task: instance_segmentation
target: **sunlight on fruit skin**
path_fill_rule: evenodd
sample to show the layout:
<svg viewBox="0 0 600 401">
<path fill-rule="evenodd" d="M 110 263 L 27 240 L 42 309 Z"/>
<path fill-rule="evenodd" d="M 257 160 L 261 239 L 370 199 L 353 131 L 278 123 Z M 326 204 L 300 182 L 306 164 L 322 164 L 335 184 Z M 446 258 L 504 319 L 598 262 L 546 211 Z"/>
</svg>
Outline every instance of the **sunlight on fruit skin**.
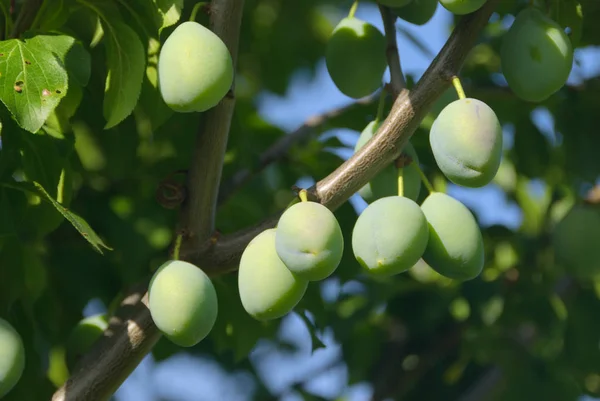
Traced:
<svg viewBox="0 0 600 401">
<path fill-rule="evenodd" d="M 200 24 L 192 21 L 188 21 L 179 25 L 167 39 L 161 50 L 158 63 L 159 87 L 162 96 L 166 104 L 176 112 L 201 112 L 216 106 L 223 98 L 232 86 L 234 73 L 231 55 L 227 47 L 217 35 Z"/>
<path fill-rule="evenodd" d="M 457 200 L 443 193 L 431 193 L 420 206 L 429 224 L 429 240 L 422 259 L 433 269 L 442 275 L 449 278 L 466 281 L 475 278 L 481 273 L 484 263 L 484 252 L 482 235 L 475 219 L 469 209 Z"/>
<path fill-rule="evenodd" d="M 0 398 L 9 393 L 21 378 L 25 365 L 25 350 L 22 340 L 20 336 L 10 323 L 0 317 Z"/>
<path fill-rule="evenodd" d="M 257 235 L 248 245 L 241 256 L 238 275 L 238 286 L 242 304 L 247 313 L 258 320 L 269 320 L 279 318 L 291 312 L 304 295 L 308 286 L 308 280 L 303 279 L 292 273 L 281 260 L 277 254 L 275 246 L 276 236 L 276 229 L 268 229 Z"/>
<path fill-rule="evenodd" d="M 393 163 L 392 163 L 379 172 L 375 177 L 358 191 L 359 195 L 368 203 L 371 203 L 378 199 L 389 196 L 394 196 L 398 194 L 398 170 Z M 402 151 L 412 158 L 412 163 L 404 168 L 403 176 L 404 188 L 404 196 L 408 198 L 416 201 L 419 195 L 421 187 L 421 179 L 419 174 L 413 163 L 419 164 L 418 155 L 409 141 Z M 355 152 L 364 146 L 373 136 L 380 125 L 373 121 L 364 128 L 355 146 Z"/>
<path fill-rule="evenodd" d="M 291 272 L 302 278 L 311 281 L 317 281 L 325 279 L 333 273 L 339 265 L 343 255 L 344 243 L 342 231 L 336 217 L 327 207 L 315 202 L 301 202 L 292 206 L 283 213 L 278 222 L 276 233 L 276 251 L 281 260 Z"/>
<path fill-rule="evenodd" d="M 341 92 L 352 98 L 359 98 L 367 96 L 382 86 L 383 75 L 387 67 L 386 54 L 386 41 L 382 33 L 374 26 L 360 19 L 347 17 L 341 20 L 332 33 L 327 45 L 325 57 L 328 71 L 334 83 Z"/>
<path fill-rule="evenodd" d="M 502 157 L 503 145 L 502 128 L 493 110 L 485 103 L 476 99 L 467 98 L 456 100 L 445 107 L 434 122 L 430 131 L 430 143 L 434 157 L 440 169 L 449 180 L 456 184 L 468 187 L 482 187 L 492 181 L 498 171 Z"/>
<path fill-rule="evenodd" d="M 97 314 L 99 315 L 90 316 L 81 320 L 72 330 L 66 344 L 66 362 L 68 369 L 72 372 L 77 362 L 91 347 L 102 335 L 108 326 L 108 321 L 105 314 Z"/>
<path fill-rule="evenodd" d="M 434 15 L 438 6 L 438 0 L 414 0 L 404 7 L 394 8 L 393 10 L 398 17 L 406 21 L 416 25 L 423 25 L 429 21 Z"/>
<path fill-rule="evenodd" d="M 403 7 L 411 3 L 414 0 L 378 0 L 377 2 L 382 5 L 389 7 Z"/>
<path fill-rule="evenodd" d="M 573 66 L 573 49 L 570 40 L 560 25 L 544 15 L 541 11 L 527 7 L 517 15 L 511 27 L 504 36 L 500 50 L 501 68 L 511 90 L 521 99 L 532 102 L 540 102 L 546 99 L 563 87 L 567 80 Z"/>
<path fill-rule="evenodd" d="M 163 334 L 174 344 L 184 347 L 190 347 L 196 345 L 208 335 L 214 326 L 218 312 L 218 303 L 216 291 L 210 279 L 201 269 L 190 263 L 182 261 L 172 260 L 166 262 L 157 269 L 149 285 L 149 306 L 153 321 Z"/>
<path fill-rule="evenodd" d="M 567 213 L 563 219 L 558 222 L 554 229 L 552 241 L 557 262 L 564 267 L 567 273 L 581 279 L 589 279 L 600 273 L 600 206 L 596 206 L 579 204 L 575 206 Z"/>
<path fill-rule="evenodd" d="M 477 10 L 483 6 L 487 0 L 439 0 L 440 4 L 449 11 L 454 14 L 458 15 L 462 15 L 471 13 Z"/>
<path fill-rule="evenodd" d="M 426 248 L 429 236 L 427 221 L 418 204 L 407 198 L 396 196 L 381 198 L 369 205 L 358 218 L 354 227 L 352 235 L 352 245 L 355 257 L 362 267 L 372 274 L 393 275 L 401 273 L 409 269 L 417 263 L 422 256 Z"/>
</svg>

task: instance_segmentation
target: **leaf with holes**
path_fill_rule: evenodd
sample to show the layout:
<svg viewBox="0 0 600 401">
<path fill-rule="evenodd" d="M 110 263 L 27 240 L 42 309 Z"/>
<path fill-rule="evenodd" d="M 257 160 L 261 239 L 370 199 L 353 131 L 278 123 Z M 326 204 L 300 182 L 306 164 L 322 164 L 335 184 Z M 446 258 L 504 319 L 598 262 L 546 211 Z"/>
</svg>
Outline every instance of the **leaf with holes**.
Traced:
<svg viewBox="0 0 600 401">
<path fill-rule="evenodd" d="M 0 183 L 1 186 L 18 190 L 36 195 L 53 205 L 57 211 L 61 213 L 87 241 L 91 244 L 93 248 L 101 254 L 103 255 L 102 248 L 112 250 L 112 248 L 106 245 L 98 235 L 83 218 L 69 210 L 51 196 L 47 192 L 42 185 L 37 182 L 27 182 L 4 182 Z"/>
<path fill-rule="evenodd" d="M 56 107 L 67 92 L 68 86 L 68 75 L 63 62 L 67 57 L 75 42 L 73 37 L 62 35 L 39 35 L 26 39 L 12 39 L 0 42 L 0 98 L 22 128 L 33 133 L 39 130 L 49 115 Z"/>
</svg>

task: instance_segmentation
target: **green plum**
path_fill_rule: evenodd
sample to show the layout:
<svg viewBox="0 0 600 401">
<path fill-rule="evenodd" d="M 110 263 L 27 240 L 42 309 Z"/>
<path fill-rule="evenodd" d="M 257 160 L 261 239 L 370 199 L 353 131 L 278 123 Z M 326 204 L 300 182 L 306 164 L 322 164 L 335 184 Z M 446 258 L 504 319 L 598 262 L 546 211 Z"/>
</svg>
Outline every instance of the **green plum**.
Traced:
<svg viewBox="0 0 600 401">
<path fill-rule="evenodd" d="M 154 323 L 167 338 L 175 344 L 184 347 L 190 347 L 196 345 L 208 335 L 214 326 L 218 312 L 218 300 L 216 291 L 209 277 L 198 267 L 190 263 L 179 260 L 169 260 L 159 267 L 152 278 L 149 287 L 149 307 Z"/>
<path fill-rule="evenodd" d="M 436 162 L 446 177 L 453 183 L 467 187 L 481 187 L 488 184 L 495 176 L 501 163 L 503 141 L 502 128 L 494 111 L 485 103 L 476 99 L 466 98 L 457 100 L 451 103 L 442 110 L 434 122 L 430 131 L 430 143 Z"/>
<path fill-rule="evenodd" d="M 25 351 L 23 342 L 19 334 L 9 322 L 0 317 L 0 398 L 4 397 L 7 393 L 11 391 L 20 379 L 23 373 L 25 365 Z"/>
<path fill-rule="evenodd" d="M 166 104 L 176 112 L 200 112 L 205 111 L 217 105 L 229 91 L 233 83 L 234 72 L 232 59 L 229 50 L 220 38 L 209 29 L 194 21 L 188 21 L 179 25 L 166 40 L 160 52 L 158 64 L 158 78 L 160 92 Z"/>
<path fill-rule="evenodd" d="M 519 13 L 503 39 L 500 54 L 502 72 L 510 88 L 519 98 L 531 102 L 540 102 L 546 99 L 563 87 L 567 80 L 571 71 L 573 63 L 573 48 L 569 38 L 560 25 L 535 8 L 526 8 Z"/>
<path fill-rule="evenodd" d="M 276 249 L 276 229 L 271 228 L 264 231 L 257 235 L 246 247 L 241 257 L 238 275 L 238 286 L 241 302 L 248 314 L 258 320 L 268 320 L 280 318 L 292 311 L 304 295 L 308 286 L 308 280 L 299 277 L 288 269 L 278 256 Z"/>
<path fill-rule="evenodd" d="M 313 202 L 303 202 L 291 205 L 281 216 L 277 224 L 276 237 L 276 251 L 279 257 L 289 270 L 298 276 L 310 281 L 317 281 L 325 279 L 333 273 L 339 265 L 343 255 L 344 241 L 341 228 L 334 214 L 326 207 L 319 203 Z"/>
<path fill-rule="evenodd" d="M 348 17 L 341 20 L 339 24 L 334 29 L 327 45 L 325 57 L 327 69 L 334 83 L 343 94 L 352 98 L 359 98 L 367 96 L 382 86 L 383 75 L 387 67 L 386 52 L 386 40 L 382 33 L 373 25 L 354 17 Z"/>
<path fill-rule="evenodd" d="M 452 13 L 456 15 L 462 15 L 471 13 L 481 8 L 485 4 L 487 0 L 439 0 L 440 4 L 445 8 Z"/>
<path fill-rule="evenodd" d="M 363 268 L 372 274 L 381 275 L 394 275 L 406 271 L 416 264 L 422 256 L 426 248 L 429 236 L 429 231 L 426 218 L 418 204 L 408 198 L 397 196 L 391 196 L 379 199 L 369 205 L 358 218 L 354 227 L 352 237 L 352 245 L 355 257 Z"/>
<path fill-rule="evenodd" d="M 577 204 L 557 223 L 553 231 L 552 241 L 557 262 L 563 266 L 568 273 L 577 278 L 582 279 L 588 279 L 600 275 L 600 206 L 583 204 Z"/>
<path fill-rule="evenodd" d="M 428 222 L 429 228 L 429 239 L 422 259 L 433 269 L 443 276 L 453 279 L 465 281 L 475 278 L 481 273 L 484 263 L 484 252 L 482 235 L 474 217 L 467 207 L 457 200 L 446 194 L 434 192 L 427 197 L 421 206 L 423 212 Z"/>
<path fill-rule="evenodd" d="M 398 169 L 394 164 L 390 164 L 381 171 L 369 182 L 358 191 L 359 195 L 368 203 L 384 197 L 398 195 Z M 412 161 L 409 165 L 403 168 L 403 196 L 416 201 L 419 195 L 421 187 L 421 180 L 420 175 L 414 164 L 419 164 L 419 159 L 413 146 L 408 142 L 402 152 L 411 157 Z M 373 136 L 381 125 L 375 121 L 371 121 L 362 132 L 355 146 L 355 152 L 362 148 Z"/>
<path fill-rule="evenodd" d="M 403 20 L 416 25 L 423 25 L 430 21 L 437 9 L 438 5 L 438 0 L 413 0 L 409 4 L 403 7 L 393 9 L 396 15 Z"/>
<path fill-rule="evenodd" d="M 79 360 L 103 334 L 103 333 L 108 327 L 108 322 L 106 314 L 97 314 L 83 319 L 73 328 L 67 340 L 66 347 L 66 361 L 68 369 L 72 371 Z"/>
</svg>

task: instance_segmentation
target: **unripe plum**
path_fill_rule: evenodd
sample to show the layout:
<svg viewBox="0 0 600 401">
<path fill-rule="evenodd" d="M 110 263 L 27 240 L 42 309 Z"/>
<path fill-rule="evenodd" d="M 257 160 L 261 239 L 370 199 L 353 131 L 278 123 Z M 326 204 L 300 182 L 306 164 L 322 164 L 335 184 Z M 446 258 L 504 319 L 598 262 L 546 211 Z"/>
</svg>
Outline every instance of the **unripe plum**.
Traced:
<svg viewBox="0 0 600 401">
<path fill-rule="evenodd" d="M 412 0 L 409 4 L 403 7 L 395 8 L 393 10 L 398 17 L 406 21 L 416 25 L 425 25 L 434 15 L 438 6 L 438 0 Z"/>
<path fill-rule="evenodd" d="M 398 195 L 398 168 L 392 163 L 382 170 L 364 186 L 357 192 L 367 203 L 371 203 L 378 199 L 389 196 L 394 196 Z M 413 146 L 408 141 L 403 150 L 403 154 L 410 156 L 412 160 L 411 164 L 403 168 L 403 196 L 416 201 L 419 195 L 421 186 L 421 180 L 419 172 L 414 166 L 420 162 Z M 355 146 L 355 152 L 361 148 L 373 137 L 380 125 L 375 121 L 371 121 L 362 132 Z"/>
<path fill-rule="evenodd" d="M 382 33 L 374 26 L 364 21 L 354 17 L 348 17 L 341 20 L 339 24 L 334 29 L 327 45 L 325 57 L 328 71 L 333 81 L 339 90 L 346 95 L 353 98 L 359 98 L 364 97 L 372 93 L 382 85 L 383 74 L 387 68 L 386 53 L 386 40 Z"/>
<path fill-rule="evenodd" d="M 238 287 L 241 301 L 244 308 L 251 316 L 258 320 L 269 320 L 279 318 L 291 312 L 304 295 L 308 286 L 308 280 L 299 277 L 289 270 L 279 257 L 276 251 L 276 229 L 271 228 L 264 231 L 256 236 L 246 247 L 241 257 L 238 275 Z"/>
<path fill-rule="evenodd" d="M 519 13 L 503 39 L 500 54 L 502 71 L 511 90 L 521 99 L 532 102 L 540 102 L 546 99 L 563 87 L 567 80 L 571 71 L 573 62 L 573 50 L 571 42 L 561 26 L 537 9 L 528 7 Z"/>
<path fill-rule="evenodd" d="M 105 314 L 97 314 L 83 319 L 73 328 L 67 340 L 66 347 L 66 360 L 67 366 L 71 372 L 79 360 L 102 335 L 108 326 L 107 318 Z"/>
<path fill-rule="evenodd" d="M 484 261 L 483 239 L 480 230 L 474 217 L 467 207 L 457 200 L 446 194 L 434 192 L 427 197 L 421 206 L 423 212 L 428 222 L 429 228 L 429 240 L 422 259 L 433 269 L 443 276 L 453 279 L 466 281 L 477 277 L 483 269 Z"/>
<path fill-rule="evenodd" d="M 176 112 L 200 112 L 210 109 L 219 103 L 231 88 L 233 81 L 233 65 L 231 55 L 228 49 L 221 39 L 209 29 L 194 21 L 188 21 L 179 25 L 166 40 L 159 55 L 158 70 L 159 89 L 166 104 Z"/>
<path fill-rule="evenodd" d="M 216 291 L 210 279 L 201 269 L 190 263 L 178 260 L 171 260 L 166 262 L 157 269 L 149 285 L 149 306 L 153 321 L 163 334 L 174 344 L 184 347 L 190 347 L 196 345 L 210 333 L 216 321 L 218 310 L 218 301 Z"/>
<path fill-rule="evenodd" d="M 422 256 L 427 245 L 429 234 L 427 221 L 420 207 L 413 201 L 405 197 L 389 196 L 375 201 L 364 210 L 358 218 L 354 227 L 352 237 L 352 243 L 354 254 L 361 266 L 371 273 L 381 275 L 394 275 L 406 271 L 416 264 Z"/>
<path fill-rule="evenodd" d="M 555 254 L 557 262 L 563 266 L 568 273 L 577 278 L 584 279 L 592 278 L 600 273 L 600 206 L 579 204 L 573 207 L 558 223 L 555 227 L 553 233 L 553 242 Z"/>
<path fill-rule="evenodd" d="M 442 6 L 452 13 L 456 15 L 462 15 L 471 13 L 477 10 L 483 6 L 487 0 L 439 0 Z"/>
<path fill-rule="evenodd" d="M 0 317 L 0 399 L 14 388 L 21 377 L 25 366 L 25 349 L 21 337 L 11 324 Z"/>
<path fill-rule="evenodd" d="M 451 181 L 456 184 L 468 187 L 480 187 L 486 185 L 495 177 L 501 163 L 503 139 L 501 126 L 494 111 L 485 103 L 476 99 L 467 98 L 456 100 L 445 107 L 440 113 L 434 122 L 430 131 L 430 143 L 436 162 L 446 177 Z"/>
<path fill-rule="evenodd" d="M 338 266 L 342 258 L 344 246 L 344 241 L 341 228 L 335 216 L 328 208 L 317 202 L 302 202 L 291 206 L 281 216 L 278 222 L 276 232 L 276 250 L 279 257 L 289 270 L 298 276 L 310 281 L 317 281 L 325 279 L 333 273 Z"/>
</svg>

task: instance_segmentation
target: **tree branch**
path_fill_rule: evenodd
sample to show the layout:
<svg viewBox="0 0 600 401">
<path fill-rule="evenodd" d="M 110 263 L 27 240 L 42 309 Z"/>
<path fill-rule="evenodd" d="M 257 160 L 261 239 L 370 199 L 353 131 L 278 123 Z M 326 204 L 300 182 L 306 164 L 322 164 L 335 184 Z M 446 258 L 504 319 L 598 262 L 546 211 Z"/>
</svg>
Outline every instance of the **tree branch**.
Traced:
<svg viewBox="0 0 600 401">
<path fill-rule="evenodd" d="M 13 29 L 11 33 L 11 38 L 16 38 L 20 36 L 23 32 L 30 28 L 30 27 L 42 5 L 43 0 L 28 0 L 23 3 L 19 13 L 13 26 Z M 14 7 L 14 3 L 10 5 Z"/>
<path fill-rule="evenodd" d="M 183 246 L 199 246 L 213 235 L 214 229 L 217 201 L 222 169 L 235 102 L 234 85 L 228 95 L 215 107 L 205 112 L 196 138 L 196 142 L 190 167 L 188 171 L 187 182 L 188 195 L 182 209 L 180 224 L 180 229 L 189 234 Z M 222 0 L 211 2 L 211 18 L 210 27 L 226 44 L 231 54 L 235 71 L 237 59 L 239 36 L 244 0 Z"/>
<path fill-rule="evenodd" d="M 353 109 L 358 105 L 368 105 L 373 103 L 379 99 L 380 90 L 370 96 L 346 105 L 309 118 L 298 128 L 294 131 L 282 137 L 264 152 L 259 158 L 258 166 L 253 169 L 244 169 L 237 172 L 228 180 L 221 185 L 218 201 L 218 204 L 222 204 L 240 188 L 249 181 L 257 174 L 269 165 L 285 157 L 291 147 L 303 141 L 313 135 L 317 132 L 317 128 L 325 124 L 330 120 L 346 113 Z"/>
<path fill-rule="evenodd" d="M 383 23 L 387 43 L 386 54 L 390 71 L 391 84 L 394 95 L 395 99 L 406 86 L 406 84 L 401 66 L 396 37 L 397 33 L 395 25 L 396 15 L 391 11 L 389 7 L 379 5 L 379 7 Z"/>
<path fill-rule="evenodd" d="M 123 319 L 121 324 L 112 320 L 109 328 L 80 363 L 80 367 L 54 395 L 51 401 L 71 401 L 108 400 L 111 396 L 151 350 L 161 336 L 151 317 L 148 307 L 148 293 L 139 302 L 139 296 L 128 297 L 116 317 Z M 201 244 L 212 234 L 218 189 L 227 139 L 234 106 L 234 96 L 227 96 L 221 103 L 204 114 L 188 176 L 189 201 L 184 207 L 180 224 L 191 234 L 191 239 Z M 235 67 L 244 0 L 212 0 L 211 5 L 211 18 L 210 27 L 224 42 L 230 50 Z M 129 309 L 130 313 L 120 314 L 125 308 Z"/>
<path fill-rule="evenodd" d="M 462 17 L 446 43 L 412 91 L 404 91 L 397 97 L 390 113 L 379 129 L 378 133 L 357 152 L 334 171 L 309 189 L 309 196 L 311 200 L 320 202 L 332 210 L 336 209 L 368 182 L 387 165 L 397 158 L 433 104 L 451 84 L 451 76 L 458 74 L 467 56 L 500 0 L 488 0 L 486 4 L 476 12 Z M 280 212 L 271 218 L 245 230 L 221 237 L 214 243 L 207 241 L 193 249 L 182 250 L 182 257 L 201 267 L 211 274 L 219 274 L 237 269 L 240 257 L 248 242 L 265 229 L 275 227 Z"/>
</svg>

